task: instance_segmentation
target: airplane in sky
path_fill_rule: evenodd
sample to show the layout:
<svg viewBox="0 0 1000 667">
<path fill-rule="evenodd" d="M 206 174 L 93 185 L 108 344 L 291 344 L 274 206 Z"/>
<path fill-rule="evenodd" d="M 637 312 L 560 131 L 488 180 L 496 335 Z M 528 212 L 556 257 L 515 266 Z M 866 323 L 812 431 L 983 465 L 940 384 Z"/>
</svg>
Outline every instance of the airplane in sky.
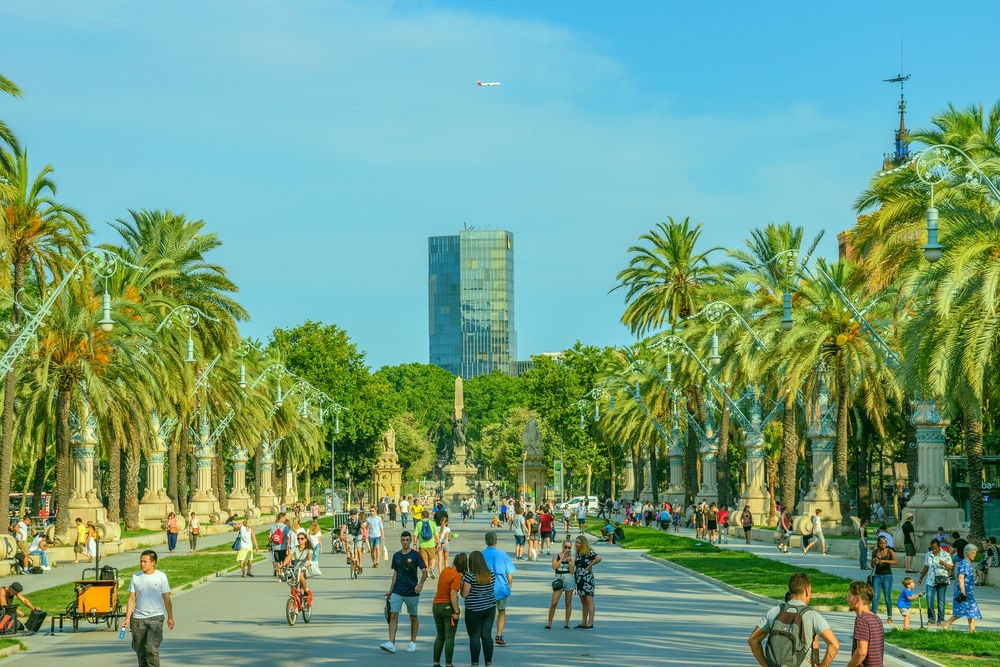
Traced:
<svg viewBox="0 0 1000 667">
<path fill-rule="evenodd" d="M 483 87 L 489 87 L 498 86 L 502 85 L 501 82 L 487 82 L 477 81 L 477 85 Z"/>
</svg>

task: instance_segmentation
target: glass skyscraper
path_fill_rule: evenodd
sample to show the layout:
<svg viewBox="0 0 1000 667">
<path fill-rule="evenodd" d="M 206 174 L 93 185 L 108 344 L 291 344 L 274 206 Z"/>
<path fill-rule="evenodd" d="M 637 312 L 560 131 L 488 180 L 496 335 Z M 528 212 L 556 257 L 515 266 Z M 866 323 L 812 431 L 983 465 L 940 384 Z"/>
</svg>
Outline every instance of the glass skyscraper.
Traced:
<svg viewBox="0 0 1000 667">
<path fill-rule="evenodd" d="M 508 231 L 467 229 L 454 236 L 429 237 L 428 245 L 429 267 L 429 340 L 430 362 L 466 379 L 498 370 L 508 374 L 516 374 L 516 336 L 514 323 L 513 252 L 513 235 Z"/>
</svg>

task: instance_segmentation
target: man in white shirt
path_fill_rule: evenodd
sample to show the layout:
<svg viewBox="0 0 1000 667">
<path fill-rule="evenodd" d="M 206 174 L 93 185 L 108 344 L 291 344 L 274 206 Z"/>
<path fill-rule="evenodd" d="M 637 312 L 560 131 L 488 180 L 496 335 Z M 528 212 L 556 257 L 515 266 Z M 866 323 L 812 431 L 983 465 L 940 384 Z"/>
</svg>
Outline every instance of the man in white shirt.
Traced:
<svg viewBox="0 0 1000 667">
<path fill-rule="evenodd" d="M 152 550 L 144 550 L 140 557 L 140 572 L 134 574 L 129 585 L 129 594 L 123 626 L 132 629 L 132 648 L 137 653 L 139 667 L 159 667 L 160 645 L 162 639 L 164 618 L 169 629 L 175 628 L 168 579 L 164 573 L 156 570 L 157 554 Z"/>
<path fill-rule="evenodd" d="M 400 500 L 399 505 L 400 514 L 401 522 L 401 528 L 405 531 L 407 528 L 409 516 L 410 504 L 405 497 Z"/>
<path fill-rule="evenodd" d="M 378 568 L 384 546 L 383 541 L 384 526 L 382 518 L 378 515 L 375 508 L 371 508 L 369 517 L 365 520 L 368 527 L 368 540 L 373 567 Z"/>
</svg>

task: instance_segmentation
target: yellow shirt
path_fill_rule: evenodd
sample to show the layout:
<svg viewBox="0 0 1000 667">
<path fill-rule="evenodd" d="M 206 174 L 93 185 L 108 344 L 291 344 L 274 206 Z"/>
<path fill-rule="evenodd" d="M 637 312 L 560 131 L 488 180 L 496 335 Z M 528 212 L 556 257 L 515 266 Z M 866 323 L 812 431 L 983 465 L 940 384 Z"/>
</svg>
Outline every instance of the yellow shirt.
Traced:
<svg viewBox="0 0 1000 667">
<path fill-rule="evenodd" d="M 86 535 L 87 527 L 82 523 L 76 526 L 77 532 L 77 543 L 82 544 L 86 543 Z"/>
<path fill-rule="evenodd" d="M 414 503 L 411 510 L 412 516 L 414 520 L 418 520 L 422 518 L 423 509 L 418 503 Z"/>
</svg>

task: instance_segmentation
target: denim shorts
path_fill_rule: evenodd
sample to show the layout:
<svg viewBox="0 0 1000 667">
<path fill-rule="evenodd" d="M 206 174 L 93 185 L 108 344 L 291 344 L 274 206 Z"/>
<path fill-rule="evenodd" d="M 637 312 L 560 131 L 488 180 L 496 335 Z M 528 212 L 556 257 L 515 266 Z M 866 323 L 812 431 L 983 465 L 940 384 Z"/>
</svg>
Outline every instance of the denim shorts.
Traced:
<svg viewBox="0 0 1000 667">
<path fill-rule="evenodd" d="M 390 611 L 397 614 L 401 612 L 402 607 L 405 602 L 407 613 L 412 616 L 418 616 L 418 608 L 419 596 L 404 597 L 392 592 L 390 599 Z"/>
</svg>

